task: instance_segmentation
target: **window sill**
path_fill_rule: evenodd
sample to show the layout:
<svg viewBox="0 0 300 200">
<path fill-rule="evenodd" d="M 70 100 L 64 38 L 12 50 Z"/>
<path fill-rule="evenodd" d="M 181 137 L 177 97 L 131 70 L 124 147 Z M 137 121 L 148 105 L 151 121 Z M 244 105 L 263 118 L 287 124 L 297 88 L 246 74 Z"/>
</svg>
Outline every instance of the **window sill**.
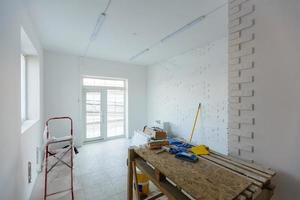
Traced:
<svg viewBox="0 0 300 200">
<path fill-rule="evenodd" d="M 39 121 L 37 120 L 27 120 L 22 123 L 21 131 L 22 135 L 24 133 Z"/>
</svg>

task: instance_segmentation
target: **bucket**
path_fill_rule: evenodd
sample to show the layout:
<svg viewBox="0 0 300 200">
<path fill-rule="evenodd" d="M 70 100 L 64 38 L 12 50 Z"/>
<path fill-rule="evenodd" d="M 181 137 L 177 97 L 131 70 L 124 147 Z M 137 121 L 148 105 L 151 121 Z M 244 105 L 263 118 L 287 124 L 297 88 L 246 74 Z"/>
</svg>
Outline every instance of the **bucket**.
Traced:
<svg viewBox="0 0 300 200">
<path fill-rule="evenodd" d="M 141 195 L 145 196 L 143 195 L 148 195 L 149 191 L 149 178 L 144 174 L 137 168 L 136 169 L 137 176 L 138 186 L 138 190 L 140 197 Z"/>
</svg>

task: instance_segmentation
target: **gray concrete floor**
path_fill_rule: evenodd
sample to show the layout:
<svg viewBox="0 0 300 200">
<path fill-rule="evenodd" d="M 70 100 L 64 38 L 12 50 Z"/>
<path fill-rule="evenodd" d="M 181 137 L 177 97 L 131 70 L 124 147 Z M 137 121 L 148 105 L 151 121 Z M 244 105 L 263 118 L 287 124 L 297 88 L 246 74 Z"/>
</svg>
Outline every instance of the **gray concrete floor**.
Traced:
<svg viewBox="0 0 300 200">
<path fill-rule="evenodd" d="M 79 148 L 79 154 L 75 155 L 74 165 L 75 199 L 82 200 L 88 200 L 92 199 L 103 200 L 126 200 L 127 172 L 126 160 L 127 158 L 127 149 L 129 145 L 129 140 L 125 139 L 117 139 L 103 142 L 91 143 Z M 60 190 L 67 189 L 70 184 L 69 170 L 65 167 L 61 165 L 55 169 L 55 171 L 51 172 L 49 180 L 49 193 Z M 44 178 L 44 174 L 40 173 L 34 187 L 31 199 L 34 200 L 39 200 L 43 198 Z M 70 200 L 70 192 L 66 192 L 61 194 L 49 197 L 48 199 L 65 200 Z"/>
</svg>

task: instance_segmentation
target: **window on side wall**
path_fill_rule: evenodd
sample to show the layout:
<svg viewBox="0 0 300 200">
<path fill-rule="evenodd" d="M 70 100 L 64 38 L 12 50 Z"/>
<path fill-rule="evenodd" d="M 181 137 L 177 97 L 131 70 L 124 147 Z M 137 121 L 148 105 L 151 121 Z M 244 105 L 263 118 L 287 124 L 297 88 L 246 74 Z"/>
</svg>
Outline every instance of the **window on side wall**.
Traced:
<svg viewBox="0 0 300 200">
<path fill-rule="evenodd" d="M 27 119 L 27 94 L 26 85 L 27 80 L 26 65 L 26 59 L 24 55 L 22 53 L 21 56 L 21 115 L 22 125 Z"/>
<path fill-rule="evenodd" d="M 40 69 L 39 56 L 33 44 L 23 28 L 21 28 L 21 36 L 20 69 L 21 90 L 20 92 L 21 100 L 20 98 L 21 103 L 20 116 L 22 124 L 21 127 L 21 133 L 25 132 L 32 126 L 37 123 L 40 117 Z"/>
</svg>

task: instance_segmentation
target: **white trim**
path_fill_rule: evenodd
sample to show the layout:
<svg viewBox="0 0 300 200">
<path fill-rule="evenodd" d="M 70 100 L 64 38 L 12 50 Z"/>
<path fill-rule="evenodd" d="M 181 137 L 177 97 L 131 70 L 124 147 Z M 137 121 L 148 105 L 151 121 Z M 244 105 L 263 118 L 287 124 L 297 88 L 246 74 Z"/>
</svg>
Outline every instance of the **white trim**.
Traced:
<svg viewBox="0 0 300 200">
<path fill-rule="evenodd" d="M 89 92 L 99 92 L 100 94 L 101 101 L 100 102 L 101 109 L 100 113 L 102 113 L 102 94 L 100 90 L 88 90 L 83 89 L 82 92 L 82 111 L 83 115 L 82 126 L 84 136 L 83 141 L 84 142 L 89 142 L 93 141 L 100 140 L 104 139 L 103 134 L 103 123 L 104 122 L 100 121 L 100 136 L 95 138 L 89 138 L 91 139 L 86 138 L 86 93 Z M 103 118 L 101 117 L 100 117 L 101 119 Z"/>
<path fill-rule="evenodd" d="M 21 133 L 23 134 L 24 133 L 33 126 L 37 123 L 38 123 L 39 120 L 27 120 L 23 121 L 21 128 Z"/>
<path fill-rule="evenodd" d="M 82 79 L 85 78 L 93 78 L 97 79 L 112 80 L 118 80 L 125 81 L 128 80 L 123 78 L 117 77 L 112 77 L 98 76 L 85 75 L 81 75 Z"/>
<path fill-rule="evenodd" d="M 28 77 L 27 72 L 27 60 L 25 55 L 23 54 L 21 54 L 21 117 L 22 125 L 27 119 L 28 121 L 28 110 L 27 112 L 28 105 L 28 101 L 27 97 L 28 95 L 28 91 L 27 87 L 28 87 L 27 81 Z"/>
<path fill-rule="evenodd" d="M 102 137 L 105 139 L 107 139 L 107 90 L 102 88 L 100 88 L 101 96 L 101 117 L 100 115 L 101 121 L 101 126 L 102 124 L 101 129 Z"/>
<path fill-rule="evenodd" d="M 119 78 L 115 78 L 111 77 L 113 78 L 107 77 L 95 76 L 81 75 L 81 81 L 82 87 L 94 87 L 109 88 L 116 88 L 125 89 L 126 87 L 127 79 Z M 116 86 L 87 86 L 83 84 L 83 79 L 86 78 L 94 79 L 105 80 L 111 80 L 122 81 L 124 83 L 124 87 Z"/>
<path fill-rule="evenodd" d="M 123 98 L 124 104 L 124 112 L 123 117 L 124 121 L 123 119 L 124 124 L 123 129 L 123 134 L 121 135 L 107 137 L 107 128 L 106 131 L 106 139 L 109 138 L 119 137 L 123 137 L 126 136 L 126 109 L 127 111 L 126 106 L 127 106 L 126 101 L 126 91 L 123 87 L 122 89 L 117 89 L 115 90 L 120 90 L 123 91 L 123 96 L 124 100 Z M 113 90 L 115 89 L 108 89 L 106 90 L 106 94 L 107 96 L 107 91 L 109 90 Z M 108 123 L 108 121 L 106 121 L 106 126 Z M 107 103 L 106 101 L 106 105 L 107 107 Z M 107 109 L 106 112 L 107 114 Z"/>
<path fill-rule="evenodd" d="M 114 90 L 124 90 L 124 91 L 126 90 L 125 87 L 116 87 L 102 86 L 83 86 L 85 85 L 81 86 L 84 88 L 82 89 L 89 90 L 93 90 L 97 89 L 101 88 L 99 89 Z"/>
</svg>

